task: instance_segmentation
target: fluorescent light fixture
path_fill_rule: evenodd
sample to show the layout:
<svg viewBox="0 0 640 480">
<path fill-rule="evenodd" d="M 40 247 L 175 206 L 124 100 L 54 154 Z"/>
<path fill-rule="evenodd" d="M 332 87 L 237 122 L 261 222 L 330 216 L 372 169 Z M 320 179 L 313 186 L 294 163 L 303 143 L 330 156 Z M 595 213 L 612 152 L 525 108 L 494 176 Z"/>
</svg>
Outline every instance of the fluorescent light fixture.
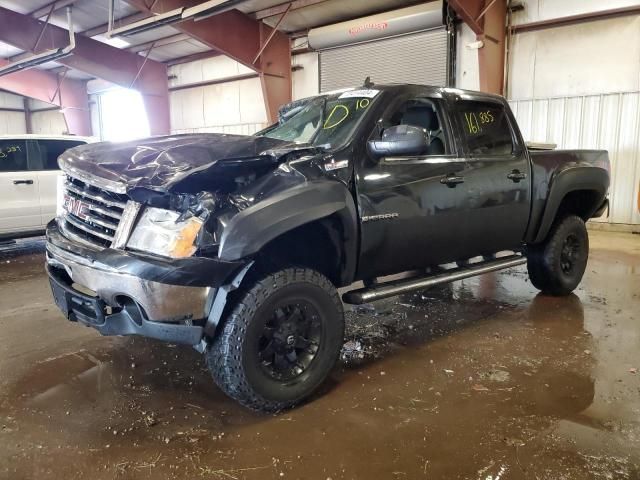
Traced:
<svg viewBox="0 0 640 480">
<path fill-rule="evenodd" d="M 76 46 L 74 30 L 71 15 L 71 7 L 67 7 L 67 13 L 69 40 L 69 45 L 55 49 L 51 49 L 17 61 L 8 64 L 1 68 L 0 69 L 0 76 L 1 76 L 39 66 L 51 61 L 54 61 L 71 55 Z"/>
<path fill-rule="evenodd" d="M 73 48 L 74 47 L 68 46 L 67 47 L 58 49 L 48 50 L 39 54 L 8 64 L 1 68 L 0 69 L 0 76 L 20 71 L 35 67 L 51 61 L 57 60 L 65 57 L 71 55 Z"/>
<path fill-rule="evenodd" d="M 122 36 L 130 36 L 149 31 L 162 26 L 182 21 L 184 8 L 183 7 L 160 14 L 155 15 L 145 19 L 125 25 L 107 32 L 107 36 L 111 37 Z"/>
<path fill-rule="evenodd" d="M 190 8 L 186 8 L 182 7 L 135 22 L 108 31 L 107 36 L 111 38 L 119 36 L 130 36 L 146 32 L 159 27 L 192 19 L 196 21 L 201 20 L 232 9 L 237 5 L 245 2 L 247 0 L 211 0 Z"/>
<path fill-rule="evenodd" d="M 196 21 L 205 19 L 232 9 L 237 5 L 245 2 L 247 0 L 210 0 L 199 5 L 185 9 L 182 16 L 184 20 L 192 18 Z"/>
</svg>

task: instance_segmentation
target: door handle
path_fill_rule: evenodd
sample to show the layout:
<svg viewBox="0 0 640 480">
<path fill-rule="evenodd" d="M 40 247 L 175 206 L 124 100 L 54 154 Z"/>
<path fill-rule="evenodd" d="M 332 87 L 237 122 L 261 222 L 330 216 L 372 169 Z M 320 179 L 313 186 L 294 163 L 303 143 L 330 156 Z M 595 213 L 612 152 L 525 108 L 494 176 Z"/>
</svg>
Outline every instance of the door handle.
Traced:
<svg viewBox="0 0 640 480">
<path fill-rule="evenodd" d="M 18 180 L 13 180 L 13 184 L 16 185 L 24 184 L 28 185 L 32 185 L 34 183 L 33 180 L 29 179 L 22 179 Z"/>
<path fill-rule="evenodd" d="M 527 177 L 527 173 L 523 173 L 516 169 L 515 168 L 512 172 L 507 175 L 507 178 L 511 179 L 514 183 L 519 183 L 519 182 Z"/>
<path fill-rule="evenodd" d="M 450 188 L 455 188 L 457 184 L 465 183 L 464 182 L 464 178 L 463 176 L 459 176 L 452 174 L 450 174 L 440 179 L 440 183 L 446 185 Z"/>
</svg>

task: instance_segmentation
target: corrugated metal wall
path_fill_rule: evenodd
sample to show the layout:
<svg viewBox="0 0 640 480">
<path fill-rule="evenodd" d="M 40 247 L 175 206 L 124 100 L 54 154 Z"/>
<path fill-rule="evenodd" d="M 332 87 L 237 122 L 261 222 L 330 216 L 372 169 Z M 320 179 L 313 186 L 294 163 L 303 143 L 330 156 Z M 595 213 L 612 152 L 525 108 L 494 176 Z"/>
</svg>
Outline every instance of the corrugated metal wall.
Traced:
<svg viewBox="0 0 640 480">
<path fill-rule="evenodd" d="M 322 92 L 361 85 L 368 75 L 376 83 L 413 83 L 445 86 L 447 79 L 447 31 L 443 28 L 412 34 L 326 50 L 320 53 L 320 86 Z"/>
<path fill-rule="evenodd" d="M 609 218 L 600 220 L 611 223 L 640 224 L 639 202 L 640 188 L 640 92 L 572 96 L 530 100 L 515 100 L 509 101 L 526 140 L 556 143 L 559 148 L 603 149 L 608 150 L 612 166 L 612 180 L 610 192 L 611 209 Z"/>
<path fill-rule="evenodd" d="M 224 56 L 220 56 L 170 67 L 170 87 L 195 86 L 170 92 L 170 113 L 172 133 L 186 133 L 205 132 L 251 134 L 267 126 L 268 121 L 264 104 L 260 80 L 255 78 L 205 85 L 198 85 L 202 82 L 223 80 L 229 77 L 250 73 L 250 69 Z"/>
<path fill-rule="evenodd" d="M 20 112 L 0 111 L 0 135 L 7 134 L 22 134 L 26 133 L 26 124 L 24 112 Z M 0 108 L 23 109 L 24 106 L 22 97 L 4 92 L 0 92 Z"/>
<path fill-rule="evenodd" d="M 31 117 L 32 119 L 32 133 L 37 134 L 52 134 L 59 135 L 68 133 L 68 128 L 63 114 L 58 111 L 44 111 L 40 112 L 33 112 Z"/>
</svg>

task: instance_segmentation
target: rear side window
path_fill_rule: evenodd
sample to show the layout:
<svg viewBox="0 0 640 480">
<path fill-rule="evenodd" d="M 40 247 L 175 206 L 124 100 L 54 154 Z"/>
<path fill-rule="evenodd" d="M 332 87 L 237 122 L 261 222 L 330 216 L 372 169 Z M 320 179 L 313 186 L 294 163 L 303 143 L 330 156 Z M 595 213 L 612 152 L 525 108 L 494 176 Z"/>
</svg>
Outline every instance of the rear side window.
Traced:
<svg viewBox="0 0 640 480">
<path fill-rule="evenodd" d="M 26 145 L 25 141 L 7 140 L 0 140 L 0 172 L 15 172 L 28 170 Z"/>
<path fill-rule="evenodd" d="M 470 153 L 479 156 L 508 155 L 512 153 L 514 148 L 512 133 L 504 107 L 500 104 L 489 102 L 461 101 L 456 103 L 458 120 L 463 130 L 464 140 Z"/>
<path fill-rule="evenodd" d="M 59 169 L 57 161 L 58 157 L 65 151 L 76 146 L 85 144 L 85 142 L 70 140 L 37 140 L 34 150 L 39 152 L 40 162 L 31 162 L 32 165 L 42 165 L 39 169 L 46 170 L 55 170 Z"/>
</svg>

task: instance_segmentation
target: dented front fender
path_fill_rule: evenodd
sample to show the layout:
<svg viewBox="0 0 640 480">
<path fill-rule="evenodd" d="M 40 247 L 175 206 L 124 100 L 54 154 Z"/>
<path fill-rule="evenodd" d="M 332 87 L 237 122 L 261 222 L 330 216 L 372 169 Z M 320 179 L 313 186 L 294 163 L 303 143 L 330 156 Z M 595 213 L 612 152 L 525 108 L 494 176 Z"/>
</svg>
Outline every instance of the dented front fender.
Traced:
<svg viewBox="0 0 640 480">
<path fill-rule="evenodd" d="M 278 237 L 300 226 L 334 215 L 340 219 L 346 252 L 344 256 L 348 261 L 343 275 L 352 277 L 355 270 L 355 260 L 357 256 L 357 211 L 352 195 L 344 183 L 334 179 L 325 178 L 303 183 L 275 194 L 243 210 L 233 217 L 226 226 L 222 235 L 219 250 L 219 258 L 228 262 L 248 257 L 258 252 L 267 244 Z"/>
</svg>

